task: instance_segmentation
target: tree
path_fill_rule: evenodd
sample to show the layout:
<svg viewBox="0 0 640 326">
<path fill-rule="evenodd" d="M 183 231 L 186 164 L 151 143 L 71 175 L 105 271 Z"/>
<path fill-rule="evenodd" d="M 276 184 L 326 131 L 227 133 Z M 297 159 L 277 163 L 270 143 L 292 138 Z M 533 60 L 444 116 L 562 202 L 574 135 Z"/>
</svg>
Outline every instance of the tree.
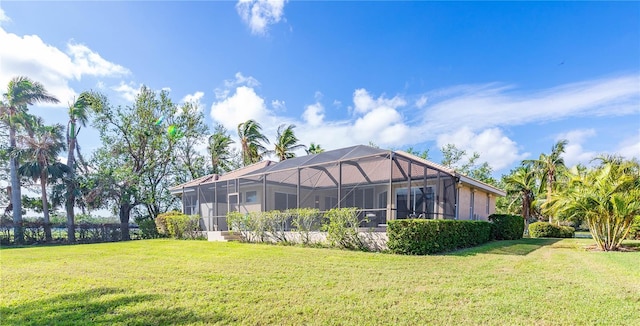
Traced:
<svg viewBox="0 0 640 326">
<path fill-rule="evenodd" d="M 620 158 L 612 157 L 601 157 L 595 159 L 600 161 L 600 165 L 592 170 L 585 173 L 577 173 L 570 176 L 569 187 L 564 191 L 554 195 L 553 199 L 550 203 L 551 209 L 556 211 L 569 218 L 576 217 L 584 217 L 588 224 L 592 236 L 601 250 L 608 251 L 618 249 L 621 243 L 626 237 L 635 218 L 640 215 L 640 164 L 636 161 L 625 161 Z"/>
<path fill-rule="evenodd" d="M 68 110 L 69 120 L 67 124 L 66 135 L 67 147 L 68 151 L 67 156 L 67 162 L 70 172 L 65 181 L 66 185 L 65 207 L 67 222 L 68 242 L 75 243 L 75 218 L 74 205 L 76 201 L 76 197 L 80 194 L 78 182 L 76 178 L 76 168 L 82 169 L 87 165 L 81 153 L 77 138 L 81 128 L 86 126 L 91 109 L 99 111 L 106 100 L 103 96 L 97 93 L 89 92 L 82 92 L 74 102 L 70 104 Z M 82 165 L 76 165 L 76 154 L 80 161 Z"/>
<path fill-rule="evenodd" d="M 175 163 L 173 172 L 176 176 L 176 183 L 182 183 L 201 177 L 207 173 L 206 164 L 206 157 L 198 150 L 206 141 L 206 135 L 210 132 L 205 122 L 204 115 L 196 103 L 192 102 L 188 102 L 181 105 L 178 109 L 178 114 L 173 125 L 181 126 L 182 134 L 176 145 Z"/>
<path fill-rule="evenodd" d="M 507 194 L 510 195 L 516 192 L 519 196 L 521 205 L 521 214 L 525 221 L 525 227 L 528 228 L 528 222 L 533 210 L 533 203 L 535 199 L 536 180 L 534 172 L 530 165 L 525 165 L 519 167 L 508 176 L 504 178 L 504 180 L 507 186 Z"/>
<path fill-rule="evenodd" d="M 262 156 L 267 150 L 261 142 L 269 145 L 269 141 L 267 137 L 261 133 L 262 127 L 254 120 L 250 119 L 245 122 L 238 125 L 238 136 L 240 140 L 243 162 L 244 166 L 259 162 L 262 158 Z"/>
<path fill-rule="evenodd" d="M 410 147 L 406 149 L 407 154 L 408 153 L 417 156 L 426 160 L 429 160 L 429 151 L 428 149 L 424 150 L 421 152 L 419 152 L 412 147 Z"/>
<path fill-rule="evenodd" d="M 87 179 L 87 187 L 92 190 L 87 196 L 87 200 L 92 208 L 103 207 L 108 204 L 114 204 L 121 223 L 122 240 L 129 240 L 129 223 L 132 210 L 139 205 L 145 205 L 152 218 L 168 204 L 161 202 L 167 198 L 168 190 L 167 185 L 172 183 L 171 176 L 171 167 L 174 161 L 175 153 L 174 149 L 180 138 L 184 136 L 185 126 L 180 119 L 176 119 L 177 107 L 170 99 L 167 92 L 163 91 L 157 94 L 143 85 L 137 95 L 134 103 L 130 106 L 113 108 L 107 103 L 95 113 L 94 125 L 99 131 L 103 146 L 94 155 L 92 162 L 92 173 Z"/>
<path fill-rule="evenodd" d="M 43 85 L 28 78 L 23 76 L 12 78 L 7 87 L 7 92 L 3 94 L 3 100 L 0 109 L 0 121 L 9 128 L 9 152 L 17 150 L 16 137 L 17 130 L 19 126 L 17 123 L 18 118 L 28 112 L 28 106 L 37 103 L 58 103 L 58 99 L 48 93 Z M 10 170 L 12 193 L 11 202 L 13 206 L 14 240 L 19 244 L 24 242 L 24 236 L 21 224 L 22 223 L 21 208 L 21 187 L 18 175 L 18 159 L 15 155 L 11 155 L 10 160 Z"/>
<path fill-rule="evenodd" d="M 216 174 L 220 174 L 226 171 L 230 171 L 232 164 L 232 154 L 230 146 L 234 142 L 225 127 L 220 124 L 217 124 L 213 133 L 208 140 L 208 150 L 211 159 L 212 173 Z"/>
<path fill-rule="evenodd" d="M 299 140 L 295 135 L 294 131 L 295 125 L 291 124 L 287 126 L 283 124 L 278 127 L 275 147 L 274 150 L 275 155 L 278 156 L 279 160 L 282 161 L 296 156 L 294 151 L 300 149 L 305 149 L 306 151 L 306 146 L 302 144 L 298 144 Z"/>
<path fill-rule="evenodd" d="M 39 179 L 41 188 L 42 210 L 44 218 L 44 228 L 46 241 L 52 240 L 47 191 L 47 184 L 50 177 L 58 179 L 71 170 L 64 164 L 57 162 L 57 157 L 61 151 L 65 149 L 63 131 L 64 127 L 60 124 L 52 126 L 37 126 L 33 136 L 22 136 L 17 140 L 25 147 L 19 151 L 21 157 L 26 161 L 19 169 L 19 174 L 24 176 L 31 177 L 34 181 Z"/>
<path fill-rule="evenodd" d="M 320 144 L 316 144 L 312 142 L 311 142 L 307 150 L 306 149 L 307 154 L 316 154 L 324 152 L 324 150 L 321 146 Z"/>
<path fill-rule="evenodd" d="M 453 144 L 447 144 L 441 148 L 441 150 L 443 156 L 441 164 L 456 171 L 488 184 L 496 186 L 497 182 L 491 175 L 493 171 L 490 165 L 486 162 L 478 164 L 477 162 L 480 157 L 479 153 L 475 152 L 470 156 L 468 156 L 466 151 L 458 148 Z M 463 162 L 465 158 L 467 162 Z"/>
<path fill-rule="evenodd" d="M 550 154 L 544 154 L 543 152 L 537 160 L 526 160 L 522 163 L 528 164 L 532 164 L 540 180 L 540 193 L 542 193 L 542 189 L 546 189 L 546 203 L 550 202 L 556 185 L 556 181 L 560 173 L 566 172 L 566 168 L 562 155 L 565 151 L 565 148 L 567 144 L 567 140 L 560 140 L 553 146 Z M 545 211 L 550 223 L 552 222 L 552 217 L 546 209 Z"/>
</svg>

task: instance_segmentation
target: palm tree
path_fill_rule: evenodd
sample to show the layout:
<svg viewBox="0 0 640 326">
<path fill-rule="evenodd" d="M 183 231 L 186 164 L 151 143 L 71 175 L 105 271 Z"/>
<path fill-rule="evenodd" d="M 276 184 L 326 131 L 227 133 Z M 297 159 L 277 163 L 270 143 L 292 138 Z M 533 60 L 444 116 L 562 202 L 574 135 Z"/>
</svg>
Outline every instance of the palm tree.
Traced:
<svg viewBox="0 0 640 326">
<path fill-rule="evenodd" d="M 525 165 L 520 167 L 519 167 L 512 173 L 504 179 L 504 181 L 508 187 L 508 194 L 517 193 L 519 194 L 522 207 L 521 210 L 521 214 L 525 221 L 525 233 L 528 228 L 528 221 L 532 213 L 535 196 L 536 180 L 534 172 L 530 165 Z"/>
<path fill-rule="evenodd" d="M 268 150 L 259 142 L 263 141 L 266 145 L 270 143 L 267 137 L 261 133 L 261 125 L 254 120 L 250 119 L 245 122 L 238 125 L 238 134 L 241 144 L 243 162 L 244 166 L 259 162 L 262 158 L 262 155 Z"/>
<path fill-rule="evenodd" d="M 30 177 L 35 181 L 39 179 L 40 181 L 44 220 L 44 225 L 46 241 L 52 241 L 47 192 L 47 182 L 50 177 L 54 177 L 59 178 L 70 170 L 68 166 L 56 161 L 58 154 L 65 149 L 63 131 L 64 127 L 60 124 L 52 126 L 39 126 L 35 128 L 34 137 L 26 136 L 19 137 L 19 142 L 24 145 L 23 149 L 19 150 L 20 156 L 25 158 L 26 162 L 19 168 L 19 174 L 25 176 Z"/>
<path fill-rule="evenodd" d="M 300 149 L 305 149 L 306 151 L 306 146 L 302 144 L 298 144 L 299 140 L 295 135 L 293 130 L 295 127 L 295 125 L 291 124 L 287 126 L 283 124 L 278 127 L 275 147 L 274 152 L 278 157 L 280 161 L 295 157 L 294 151 Z"/>
<path fill-rule="evenodd" d="M 306 149 L 307 154 L 316 154 L 324 152 L 324 149 L 320 147 L 322 146 L 318 144 L 316 144 L 312 142 L 309 146 L 307 150 Z"/>
<path fill-rule="evenodd" d="M 640 164 L 636 161 L 624 161 L 618 158 L 602 157 L 597 159 L 601 161 L 600 166 L 586 173 L 576 173 L 571 176 L 569 187 L 562 193 L 556 195 L 552 204 L 553 208 L 569 218 L 586 218 L 592 236 L 600 249 L 605 251 L 616 250 L 625 238 L 630 229 L 635 216 L 640 215 Z"/>
<path fill-rule="evenodd" d="M 86 166 L 82 157 L 77 139 L 81 127 L 86 126 L 91 108 L 98 109 L 102 106 L 103 101 L 99 94 L 88 92 L 82 92 L 79 96 L 69 107 L 68 113 L 69 115 L 69 120 L 67 124 L 66 139 L 68 150 L 67 161 L 66 165 L 70 168 L 70 172 L 66 181 L 67 185 L 65 203 L 67 222 L 68 242 L 72 243 L 75 242 L 75 218 L 74 205 L 76 197 L 79 192 L 75 173 L 76 165 L 75 155 L 77 154 L 78 158 L 82 164 L 82 166 Z"/>
<path fill-rule="evenodd" d="M 3 123 L 9 127 L 9 151 L 15 151 L 17 147 L 16 140 L 16 134 L 18 126 L 16 119 L 26 113 L 29 105 L 41 102 L 50 103 L 58 103 L 58 99 L 48 94 L 43 85 L 28 78 L 29 77 L 19 76 L 10 80 L 7 88 L 7 92 L 3 94 L 3 103 L 0 110 L 0 116 Z M 21 224 L 22 223 L 21 208 L 21 187 L 18 175 L 18 156 L 12 155 L 10 159 L 10 171 L 12 191 L 12 195 L 11 202 L 13 207 L 14 238 L 16 243 L 21 243 L 25 240 Z"/>
<path fill-rule="evenodd" d="M 209 142 L 208 149 L 211 157 L 212 173 L 216 174 L 220 174 L 225 171 L 230 171 L 232 155 L 230 150 L 230 146 L 233 142 L 225 127 L 219 124 L 215 128 L 214 133 L 209 137 L 208 142 Z"/>
<path fill-rule="evenodd" d="M 559 175 L 567 170 L 562 155 L 565 151 L 565 148 L 568 142 L 567 140 L 560 140 L 554 145 L 550 154 L 549 155 L 542 153 L 538 160 L 526 160 L 522 163 L 528 164 L 532 164 L 540 179 L 540 191 L 542 194 L 542 189 L 546 189 L 546 198 L 545 203 L 551 203 L 553 193 L 555 189 L 555 183 Z M 550 224 L 552 221 L 552 217 L 547 210 L 547 214 Z"/>
</svg>

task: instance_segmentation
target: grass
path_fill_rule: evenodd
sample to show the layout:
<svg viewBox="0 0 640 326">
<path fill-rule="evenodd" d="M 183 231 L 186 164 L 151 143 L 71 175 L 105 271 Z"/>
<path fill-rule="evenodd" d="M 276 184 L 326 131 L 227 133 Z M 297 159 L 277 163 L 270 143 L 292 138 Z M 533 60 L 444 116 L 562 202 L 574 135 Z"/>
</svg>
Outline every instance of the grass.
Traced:
<svg viewBox="0 0 640 326">
<path fill-rule="evenodd" d="M 591 252 L 583 249 L 593 242 L 589 239 L 524 239 L 517 241 L 496 242 L 446 255 L 421 257 L 282 246 L 197 241 L 153 240 L 85 245 L 0 249 L 1 275 L 1 293 L 0 316 L 3 325 L 74 325 L 245 324 L 256 325 L 319 324 L 323 325 L 390 324 L 584 325 L 589 324 L 640 325 L 640 252 Z"/>
</svg>

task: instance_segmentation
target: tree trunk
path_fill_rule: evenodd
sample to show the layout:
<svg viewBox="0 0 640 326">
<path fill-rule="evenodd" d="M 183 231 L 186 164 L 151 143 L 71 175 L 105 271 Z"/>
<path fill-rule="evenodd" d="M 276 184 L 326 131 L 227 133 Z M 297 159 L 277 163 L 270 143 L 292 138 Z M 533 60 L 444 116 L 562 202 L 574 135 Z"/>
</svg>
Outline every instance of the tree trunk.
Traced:
<svg viewBox="0 0 640 326">
<path fill-rule="evenodd" d="M 552 186 L 553 178 L 553 174 L 548 174 L 547 184 L 547 188 L 546 205 L 549 205 L 550 201 L 551 203 Z M 549 215 L 549 223 L 552 223 L 552 217 L 553 216 Z"/>
<path fill-rule="evenodd" d="M 49 215 L 49 211 L 47 194 L 46 189 L 46 182 L 47 178 L 46 171 L 46 166 L 44 166 L 40 176 L 42 196 L 41 195 L 42 201 L 43 212 L 44 218 L 44 226 L 45 236 L 46 242 L 52 242 L 51 225 Z"/>
<path fill-rule="evenodd" d="M 122 241 L 126 241 L 130 240 L 129 229 L 129 221 L 131 208 L 132 208 L 130 204 L 121 204 L 119 210 L 119 214 L 121 225 L 121 239 Z"/>
<path fill-rule="evenodd" d="M 18 170 L 18 159 L 12 155 L 10 158 L 10 172 L 12 192 L 11 201 L 13 208 L 14 240 L 15 244 L 24 244 L 24 236 L 22 224 L 21 205 L 21 187 L 17 172 Z M 9 130 L 10 150 L 16 150 L 16 131 L 10 120 Z"/>
<path fill-rule="evenodd" d="M 75 198 L 75 160 L 74 155 L 76 138 L 69 134 L 69 141 L 68 152 L 67 165 L 71 171 L 70 180 L 67 186 L 67 196 L 65 204 L 67 223 L 67 229 L 68 233 L 67 237 L 69 243 L 75 243 L 75 214 L 74 210 Z"/>
</svg>

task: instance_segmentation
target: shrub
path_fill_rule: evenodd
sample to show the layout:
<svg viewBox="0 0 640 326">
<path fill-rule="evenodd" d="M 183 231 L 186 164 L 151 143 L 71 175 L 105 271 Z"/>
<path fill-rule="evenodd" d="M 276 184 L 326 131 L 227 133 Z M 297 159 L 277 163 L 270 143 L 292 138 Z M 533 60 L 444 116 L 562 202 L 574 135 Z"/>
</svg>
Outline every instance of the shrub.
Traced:
<svg viewBox="0 0 640 326">
<path fill-rule="evenodd" d="M 400 220 L 389 221 L 387 230 L 388 238 L 387 245 L 391 252 L 401 254 L 420 255 L 431 254 L 448 251 L 461 248 L 475 246 L 489 241 L 491 236 L 491 223 L 483 221 L 432 220 L 414 219 Z"/>
<path fill-rule="evenodd" d="M 327 232 L 327 239 L 331 245 L 339 248 L 348 249 L 362 250 L 366 251 L 368 248 L 364 240 L 359 236 L 359 226 L 362 221 L 358 217 L 358 213 L 357 208 L 352 207 L 348 208 L 335 208 L 330 210 L 325 213 L 325 216 L 328 220 L 328 224 L 323 225 L 322 229 Z"/>
<path fill-rule="evenodd" d="M 177 211 L 173 211 L 158 215 L 156 218 L 156 225 L 159 233 L 163 235 L 173 237 L 177 239 L 181 239 L 185 238 L 194 239 L 197 237 L 197 231 L 199 231 L 199 216 L 195 215 L 189 216 Z"/>
<path fill-rule="evenodd" d="M 498 240 L 514 240 L 521 239 L 523 235 L 524 229 L 524 217 L 516 215 L 498 214 L 491 214 L 488 218 L 492 223 L 492 238 Z"/>
<path fill-rule="evenodd" d="M 574 237 L 575 233 L 575 229 L 573 227 L 565 226 L 558 226 L 551 224 L 547 222 L 536 222 L 529 225 L 529 233 L 532 238 L 544 237 L 553 238 L 570 238 Z"/>
<path fill-rule="evenodd" d="M 287 211 L 292 218 L 292 224 L 295 228 L 296 232 L 300 233 L 300 238 L 303 244 L 307 245 L 311 243 L 310 232 L 320 230 L 320 225 L 319 220 L 321 215 L 319 210 L 314 208 L 302 208 L 298 209 L 294 209 Z"/>
<path fill-rule="evenodd" d="M 136 223 L 138 224 L 141 234 L 141 238 L 146 239 L 150 239 L 159 238 L 160 236 L 157 228 L 156 223 L 153 219 L 147 216 L 140 218 L 136 218 Z"/>
<path fill-rule="evenodd" d="M 285 230 L 286 232 L 287 221 L 289 218 L 289 214 L 276 210 L 273 211 L 265 212 L 260 215 L 263 217 L 264 225 L 264 231 L 269 232 L 276 242 L 288 242 L 287 240 Z"/>
</svg>

